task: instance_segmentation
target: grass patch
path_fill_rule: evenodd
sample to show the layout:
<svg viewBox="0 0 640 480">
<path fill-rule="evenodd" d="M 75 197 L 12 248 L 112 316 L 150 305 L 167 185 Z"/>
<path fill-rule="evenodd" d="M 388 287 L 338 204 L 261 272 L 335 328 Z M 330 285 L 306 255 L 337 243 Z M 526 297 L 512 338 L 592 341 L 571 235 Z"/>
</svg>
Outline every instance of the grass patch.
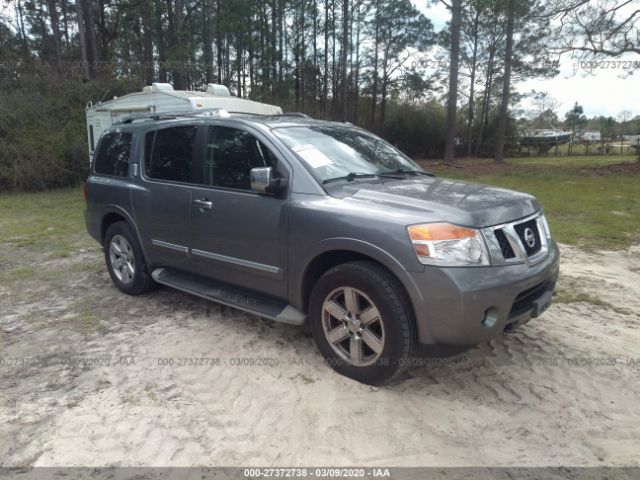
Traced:
<svg viewBox="0 0 640 480">
<path fill-rule="evenodd" d="M 553 300 L 554 303 L 560 303 L 565 304 L 582 302 L 602 308 L 611 310 L 619 314 L 629 315 L 634 313 L 631 310 L 618 307 L 610 303 L 605 301 L 598 297 L 587 293 L 570 291 L 559 287 Z"/>
<path fill-rule="evenodd" d="M 622 163 L 635 162 L 638 156 L 630 155 L 595 155 L 593 156 L 541 157 L 514 158 L 509 160 L 510 163 L 525 165 L 536 165 L 566 167 L 602 166 Z"/>
<path fill-rule="evenodd" d="M 28 266 L 17 266 L 13 268 L 0 269 L 0 282 L 5 283 L 12 282 L 16 282 L 26 280 L 33 278 L 37 275 L 38 270 L 34 267 Z"/>
<path fill-rule="evenodd" d="M 553 235 L 560 242 L 591 248 L 624 249 L 640 240 L 640 176 L 619 174 L 605 175 L 590 175 L 564 169 L 541 168 L 522 171 L 508 170 L 486 174 L 465 173 L 464 169 L 443 171 L 438 174 L 444 177 L 460 179 L 507 188 L 532 194 L 539 200 L 546 212 Z"/>
<path fill-rule="evenodd" d="M 97 333 L 101 334 L 105 334 L 109 331 L 104 324 L 105 318 L 99 310 L 89 301 L 84 300 L 82 301 L 76 301 L 70 304 L 69 309 L 70 315 L 63 317 L 64 322 L 71 324 L 79 331 L 85 334 Z"/>
<path fill-rule="evenodd" d="M 310 384 L 315 383 L 314 379 L 306 375 L 299 373 L 289 378 L 294 381 L 298 379 L 300 380 L 305 384 Z"/>
<path fill-rule="evenodd" d="M 81 188 L 74 188 L 35 193 L 0 194 L 0 243 L 13 247 L 25 248 L 31 250 L 52 252 L 60 257 L 68 256 L 74 249 L 74 245 L 85 230 L 83 215 L 84 201 Z"/>
<path fill-rule="evenodd" d="M 120 396 L 120 399 L 121 403 L 126 404 L 134 404 L 138 402 L 138 399 L 136 395 L 130 390 L 125 390 L 127 391 L 122 392 Z"/>
<path fill-rule="evenodd" d="M 581 302 L 590 304 L 596 306 L 606 308 L 612 308 L 611 304 L 591 294 L 571 292 L 567 290 L 561 288 L 558 289 L 554 298 L 554 303 L 562 303 L 564 304 Z"/>
<path fill-rule="evenodd" d="M 84 217 L 84 201 L 81 188 L 68 188 L 48 192 L 0 194 L 0 244 L 4 253 L 0 260 L 0 281 L 8 283 L 19 283 L 35 279 L 54 282 L 59 280 L 72 271 L 94 271 L 98 264 L 77 263 L 72 262 L 80 250 L 91 251 L 97 248 L 97 244 L 91 240 L 85 230 Z"/>
</svg>

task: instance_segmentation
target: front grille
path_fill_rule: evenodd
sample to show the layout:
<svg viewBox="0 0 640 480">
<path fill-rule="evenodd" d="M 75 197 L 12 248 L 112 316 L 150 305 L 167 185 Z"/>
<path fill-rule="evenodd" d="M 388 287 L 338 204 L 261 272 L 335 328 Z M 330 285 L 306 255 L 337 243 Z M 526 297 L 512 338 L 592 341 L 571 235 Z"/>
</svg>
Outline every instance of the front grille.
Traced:
<svg viewBox="0 0 640 480">
<path fill-rule="evenodd" d="M 494 232 L 496 238 L 503 256 L 506 259 L 510 259 L 515 258 L 515 253 L 512 248 L 505 234 L 502 229 L 495 229 Z"/>
<path fill-rule="evenodd" d="M 514 229 L 520 240 L 522 245 L 524 248 L 527 255 L 530 256 L 535 254 L 541 250 L 541 240 L 536 219 L 532 219 L 514 226 Z"/>
</svg>

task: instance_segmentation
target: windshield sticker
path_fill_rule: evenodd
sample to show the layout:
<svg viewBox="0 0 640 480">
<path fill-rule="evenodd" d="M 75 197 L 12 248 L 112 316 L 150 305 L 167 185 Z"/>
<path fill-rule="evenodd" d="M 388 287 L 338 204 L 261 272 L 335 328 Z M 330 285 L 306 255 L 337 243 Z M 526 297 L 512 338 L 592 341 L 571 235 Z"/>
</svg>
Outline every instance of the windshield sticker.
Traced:
<svg viewBox="0 0 640 480">
<path fill-rule="evenodd" d="M 309 144 L 305 144 L 303 145 L 298 145 L 292 148 L 302 159 L 314 169 L 333 164 L 331 160 L 313 145 Z"/>
</svg>

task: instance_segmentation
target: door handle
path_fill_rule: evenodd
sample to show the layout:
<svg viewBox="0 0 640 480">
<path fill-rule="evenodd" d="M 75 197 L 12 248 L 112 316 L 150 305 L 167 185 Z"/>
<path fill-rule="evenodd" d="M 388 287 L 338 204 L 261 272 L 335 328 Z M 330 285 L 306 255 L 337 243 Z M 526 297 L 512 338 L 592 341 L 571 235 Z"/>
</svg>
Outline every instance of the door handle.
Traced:
<svg viewBox="0 0 640 480">
<path fill-rule="evenodd" d="M 202 209 L 206 209 L 211 210 L 212 208 L 212 202 L 204 199 L 195 199 L 192 204 Z"/>
</svg>

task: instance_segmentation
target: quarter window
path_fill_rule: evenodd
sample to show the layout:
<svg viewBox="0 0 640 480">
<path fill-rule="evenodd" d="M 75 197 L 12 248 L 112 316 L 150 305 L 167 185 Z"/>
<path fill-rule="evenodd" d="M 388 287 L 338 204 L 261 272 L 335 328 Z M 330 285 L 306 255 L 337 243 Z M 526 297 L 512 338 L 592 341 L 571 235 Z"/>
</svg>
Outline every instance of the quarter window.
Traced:
<svg viewBox="0 0 640 480">
<path fill-rule="evenodd" d="M 246 190 L 250 190 L 250 169 L 260 167 L 270 167 L 277 168 L 277 159 L 267 147 L 250 133 L 236 128 L 219 126 L 209 127 L 202 175 L 203 183 L 206 185 Z"/>
<path fill-rule="evenodd" d="M 190 182 L 192 178 L 193 154 L 196 138 L 197 126 L 182 126 L 163 129 L 147 133 L 145 139 L 145 172 L 147 177 L 155 179 L 180 182 Z"/>
<path fill-rule="evenodd" d="M 115 132 L 105 134 L 102 138 L 98 150 L 95 155 L 95 172 L 101 174 L 122 177 L 128 176 L 129 157 L 131 148 L 131 141 L 132 137 L 131 133 L 120 133 Z"/>
</svg>

